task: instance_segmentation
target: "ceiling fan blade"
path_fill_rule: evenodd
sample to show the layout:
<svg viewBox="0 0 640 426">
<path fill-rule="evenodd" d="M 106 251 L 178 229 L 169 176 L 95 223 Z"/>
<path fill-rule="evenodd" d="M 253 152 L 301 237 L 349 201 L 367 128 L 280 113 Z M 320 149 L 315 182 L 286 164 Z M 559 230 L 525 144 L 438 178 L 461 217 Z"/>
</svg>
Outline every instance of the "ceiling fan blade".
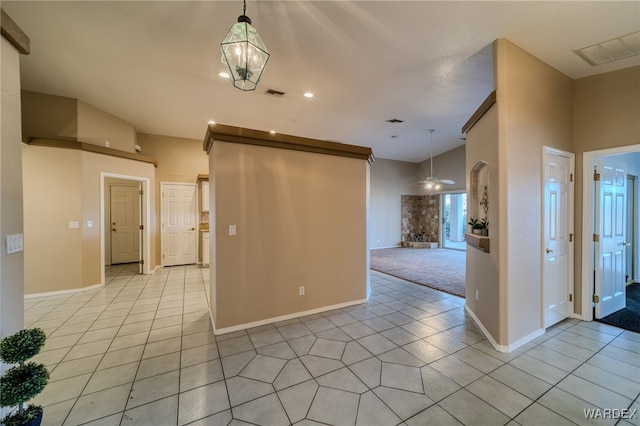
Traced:
<svg viewBox="0 0 640 426">
<path fill-rule="evenodd" d="M 449 185 L 454 184 L 455 184 L 455 181 L 446 179 L 442 180 L 440 180 L 440 183 Z"/>
</svg>

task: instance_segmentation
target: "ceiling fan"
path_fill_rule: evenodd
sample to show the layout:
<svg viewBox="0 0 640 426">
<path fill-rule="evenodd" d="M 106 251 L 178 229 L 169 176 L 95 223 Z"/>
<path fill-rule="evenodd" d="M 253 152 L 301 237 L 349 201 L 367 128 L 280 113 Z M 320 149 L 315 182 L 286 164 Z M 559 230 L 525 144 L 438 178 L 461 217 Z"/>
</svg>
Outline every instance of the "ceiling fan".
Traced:
<svg viewBox="0 0 640 426">
<path fill-rule="evenodd" d="M 419 181 L 420 185 L 429 192 L 434 192 L 439 191 L 442 187 L 442 185 L 448 185 L 455 184 L 455 181 L 448 179 L 440 179 L 433 175 L 433 134 L 435 131 L 435 129 L 427 129 L 430 133 L 430 176 L 427 177 Z"/>
</svg>

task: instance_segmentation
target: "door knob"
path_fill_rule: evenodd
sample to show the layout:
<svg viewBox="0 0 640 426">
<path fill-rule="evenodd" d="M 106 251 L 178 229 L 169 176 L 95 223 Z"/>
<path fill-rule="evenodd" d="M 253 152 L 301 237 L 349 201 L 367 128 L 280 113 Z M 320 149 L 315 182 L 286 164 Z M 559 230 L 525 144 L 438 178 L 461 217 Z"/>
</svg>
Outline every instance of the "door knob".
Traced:
<svg viewBox="0 0 640 426">
<path fill-rule="evenodd" d="M 114 228 L 111 230 L 115 232 L 117 230 Z"/>
<path fill-rule="evenodd" d="M 631 243 L 630 242 L 626 242 L 622 241 L 624 242 L 619 243 L 619 245 L 624 246 L 622 247 L 631 246 Z"/>
<path fill-rule="evenodd" d="M 196 228 L 191 228 L 192 231 L 196 230 L 194 229 Z"/>
<path fill-rule="evenodd" d="M 546 253 L 554 253 L 554 250 L 547 248 L 546 249 Z"/>
</svg>

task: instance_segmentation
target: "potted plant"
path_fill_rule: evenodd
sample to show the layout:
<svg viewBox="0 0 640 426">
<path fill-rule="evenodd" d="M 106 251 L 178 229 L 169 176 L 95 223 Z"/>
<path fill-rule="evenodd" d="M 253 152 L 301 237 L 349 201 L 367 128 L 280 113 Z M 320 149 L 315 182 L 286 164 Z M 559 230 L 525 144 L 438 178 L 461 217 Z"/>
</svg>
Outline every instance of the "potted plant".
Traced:
<svg viewBox="0 0 640 426">
<path fill-rule="evenodd" d="M 486 218 L 484 218 L 480 221 L 481 229 L 481 234 L 484 236 L 488 236 L 488 227 L 489 223 Z"/>
<path fill-rule="evenodd" d="M 472 217 L 470 217 L 468 223 L 471 227 L 471 232 L 478 235 L 482 234 L 482 226 L 481 222 L 476 219 Z"/>
<path fill-rule="evenodd" d="M 22 330 L 10 336 L 6 337 L 0 341 L 0 360 L 8 364 L 17 364 L 7 370 L 0 380 L 0 407 L 12 407 L 17 406 L 17 410 L 7 415 L 2 421 L 2 425 L 11 426 L 37 426 L 41 423 L 43 412 L 42 406 L 30 405 L 25 408 L 25 402 L 30 400 L 43 390 L 49 380 L 49 373 L 44 365 L 33 362 L 25 362 L 39 353 L 45 342 L 46 338 L 45 332 L 39 328 Z"/>
</svg>

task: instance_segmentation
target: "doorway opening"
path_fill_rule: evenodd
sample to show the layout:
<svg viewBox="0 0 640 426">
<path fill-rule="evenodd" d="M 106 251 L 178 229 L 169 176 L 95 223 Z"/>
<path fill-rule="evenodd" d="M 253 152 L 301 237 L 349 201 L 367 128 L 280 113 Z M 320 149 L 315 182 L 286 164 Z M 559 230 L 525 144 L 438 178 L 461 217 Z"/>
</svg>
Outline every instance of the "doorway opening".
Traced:
<svg viewBox="0 0 640 426">
<path fill-rule="evenodd" d="M 142 177 L 100 172 L 100 240 L 101 284 L 105 286 L 107 266 L 118 264 L 126 265 L 130 269 L 133 264 L 139 274 L 149 274 L 149 255 L 150 239 L 147 226 L 150 222 L 150 179 Z"/>
<path fill-rule="evenodd" d="M 441 214 L 442 219 L 441 236 L 441 245 L 443 248 L 467 251 L 466 250 L 465 234 L 467 225 L 467 193 L 448 193 L 440 195 L 442 199 L 441 204 L 442 211 Z"/>
<path fill-rule="evenodd" d="M 640 145 L 634 145 L 589 152 L 583 154 L 583 176 L 582 275 L 582 319 L 588 321 L 595 319 L 609 323 L 610 319 L 616 316 L 623 316 L 633 324 L 640 323 L 640 310 L 629 317 L 627 307 L 627 296 L 638 293 L 628 291 L 633 286 L 638 286 L 640 281 L 637 268 L 639 255 L 638 244 L 638 188 L 633 177 L 640 175 Z M 624 323 L 613 324 L 622 328 L 627 328 Z"/>
</svg>

